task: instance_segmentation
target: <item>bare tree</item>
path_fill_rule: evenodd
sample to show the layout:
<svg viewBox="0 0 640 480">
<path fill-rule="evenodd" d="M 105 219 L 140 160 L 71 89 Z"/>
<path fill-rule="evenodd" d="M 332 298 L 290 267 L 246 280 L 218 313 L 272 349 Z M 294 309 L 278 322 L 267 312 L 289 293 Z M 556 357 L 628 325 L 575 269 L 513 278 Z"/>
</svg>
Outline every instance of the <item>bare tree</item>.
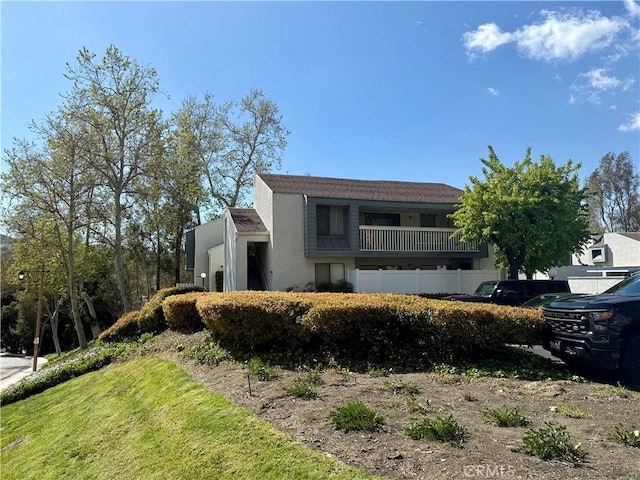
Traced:
<svg viewBox="0 0 640 480">
<path fill-rule="evenodd" d="M 622 232 L 633 232 L 640 231 L 640 178 L 628 152 L 626 151 L 616 155 L 612 151 L 603 156 L 598 167 L 587 179 L 587 187 L 591 194 L 588 201 L 593 231 Z"/>
<path fill-rule="evenodd" d="M 226 208 L 247 205 L 254 175 L 259 172 L 267 172 L 280 167 L 282 154 L 287 144 L 287 137 L 290 133 L 283 125 L 277 104 L 265 97 L 261 90 L 253 90 L 238 102 L 230 101 L 217 105 L 210 93 L 200 102 L 190 97 L 184 101 L 181 110 L 174 115 L 175 130 L 174 134 L 175 150 L 199 172 L 202 180 L 203 201 L 207 202 L 212 216 L 219 216 Z M 202 215 L 198 212 L 199 221 Z"/>
</svg>

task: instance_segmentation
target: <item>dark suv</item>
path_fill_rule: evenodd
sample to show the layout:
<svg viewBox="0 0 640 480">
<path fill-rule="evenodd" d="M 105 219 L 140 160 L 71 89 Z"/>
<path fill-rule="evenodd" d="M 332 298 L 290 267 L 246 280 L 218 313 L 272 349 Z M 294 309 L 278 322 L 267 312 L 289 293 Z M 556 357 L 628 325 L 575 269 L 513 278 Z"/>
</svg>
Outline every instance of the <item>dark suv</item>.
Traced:
<svg viewBox="0 0 640 480">
<path fill-rule="evenodd" d="M 558 299 L 542 309 L 545 323 L 542 346 L 556 356 L 568 362 L 581 363 L 594 368 L 609 370 L 619 369 L 627 379 L 633 383 L 640 383 L 640 271 L 622 281 L 601 294 L 574 298 Z"/>
<path fill-rule="evenodd" d="M 504 305 L 518 306 L 527 301 L 541 294 L 554 293 L 570 293 L 569 285 L 567 281 L 552 280 L 502 280 L 498 281 L 490 281 L 481 283 L 473 295 L 452 295 L 444 298 L 450 300 L 484 303 L 492 303 Z"/>
</svg>

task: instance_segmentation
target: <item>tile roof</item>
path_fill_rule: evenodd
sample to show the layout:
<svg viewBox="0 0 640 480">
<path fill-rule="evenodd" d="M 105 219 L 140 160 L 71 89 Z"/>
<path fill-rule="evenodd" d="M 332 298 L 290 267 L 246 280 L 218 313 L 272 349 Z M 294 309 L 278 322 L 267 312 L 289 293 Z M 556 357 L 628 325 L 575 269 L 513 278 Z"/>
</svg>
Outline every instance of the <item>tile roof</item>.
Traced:
<svg viewBox="0 0 640 480">
<path fill-rule="evenodd" d="M 229 212 L 232 218 L 238 232 L 243 233 L 264 233 L 268 231 L 255 209 L 249 208 L 229 208 Z"/>
<path fill-rule="evenodd" d="M 404 202 L 456 204 L 463 193 L 460 189 L 441 183 L 426 183 L 395 181 L 361 180 L 305 176 L 301 176 L 259 173 L 258 175 L 271 189 L 275 193 L 303 194 L 313 197 Z"/>
<path fill-rule="evenodd" d="M 635 240 L 640 241 L 640 232 L 629 232 L 625 233 L 622 233 L 620 234 L 631 239 Z"/>
</svg>

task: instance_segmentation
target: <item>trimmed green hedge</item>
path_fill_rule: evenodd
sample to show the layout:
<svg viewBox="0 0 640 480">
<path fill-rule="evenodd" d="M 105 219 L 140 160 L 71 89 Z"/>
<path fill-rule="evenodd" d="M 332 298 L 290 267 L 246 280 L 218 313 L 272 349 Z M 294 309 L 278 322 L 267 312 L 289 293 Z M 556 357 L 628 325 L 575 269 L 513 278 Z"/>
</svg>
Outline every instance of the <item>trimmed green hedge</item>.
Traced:
<svg viewBox="0 0 640 480">
<path fill-rule="evenodd" d="M 197 300 L 196 307 L 201 317 L 215 336 L 236 347 L 251 350 L 271 349 L 277 346 L 281 347 L 292 346 L 305 342 L 307 333 L 297 319 L 311 309 L 312 303 L 310 298 L 290 293 L 276 292 L 241 291 L 203 295 Z"/>
<path fill-rule="evenodd" d="M 253 351 L 267 351 L 284 346 L 326 352 L 360 361 L 400 360 L 408 355 L 418 352 L 429 357 L 440 357 L 505 344 L 540 344 L 542 319 L 539 311 L 514 307 L 425 299 L 418 296 L 391 294 L 351 294 L 288 292 L 230 292 L 198 296 L 195 305 L 201 317 L 215 336 L 229 345 Z"/>
<path fill-rule="evenodd" d="M 168 297 L 193 292 L 204 292 L 208 291 L 204 287 L 194 286 L 188 287 L 175 287 L 162 289 L 157 292 L 140 310 L 126 313 L 111 326 L 100 334 L 98 339 L 107 342 L 115 342 L 137 337 L 144 333 L 159 333 L 167 329 L 169 326 L 164 316 L 163 307 L 164 300 Z"/>
<path fill-rule="evenodd" d="M 203 292 L 193 292 L 185 294 L 169 296 L 163 301 L 162 306 L 165 319 L 170 329 L 186 332 L 193 332 L 203 330 L 206 326 L 199 314 L 196 308 L 196 303 L 199 298 L 206 293 Z"/>
</svg>

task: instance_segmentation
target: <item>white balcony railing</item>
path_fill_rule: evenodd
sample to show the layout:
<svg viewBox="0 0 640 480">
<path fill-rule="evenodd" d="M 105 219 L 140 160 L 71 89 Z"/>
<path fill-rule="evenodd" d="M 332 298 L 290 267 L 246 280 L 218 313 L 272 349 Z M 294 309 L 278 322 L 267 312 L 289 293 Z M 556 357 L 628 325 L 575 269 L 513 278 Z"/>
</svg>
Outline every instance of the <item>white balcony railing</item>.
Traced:
<svg viewBox="0 0 640 480">
<path fill-rule="evenodd" d="M 387 252 L 479 252 L 479 242 L 461 242 L 454 229 L 446 228 L 369 226 L 360 225 L 360 251 Z"/>
</svg>

